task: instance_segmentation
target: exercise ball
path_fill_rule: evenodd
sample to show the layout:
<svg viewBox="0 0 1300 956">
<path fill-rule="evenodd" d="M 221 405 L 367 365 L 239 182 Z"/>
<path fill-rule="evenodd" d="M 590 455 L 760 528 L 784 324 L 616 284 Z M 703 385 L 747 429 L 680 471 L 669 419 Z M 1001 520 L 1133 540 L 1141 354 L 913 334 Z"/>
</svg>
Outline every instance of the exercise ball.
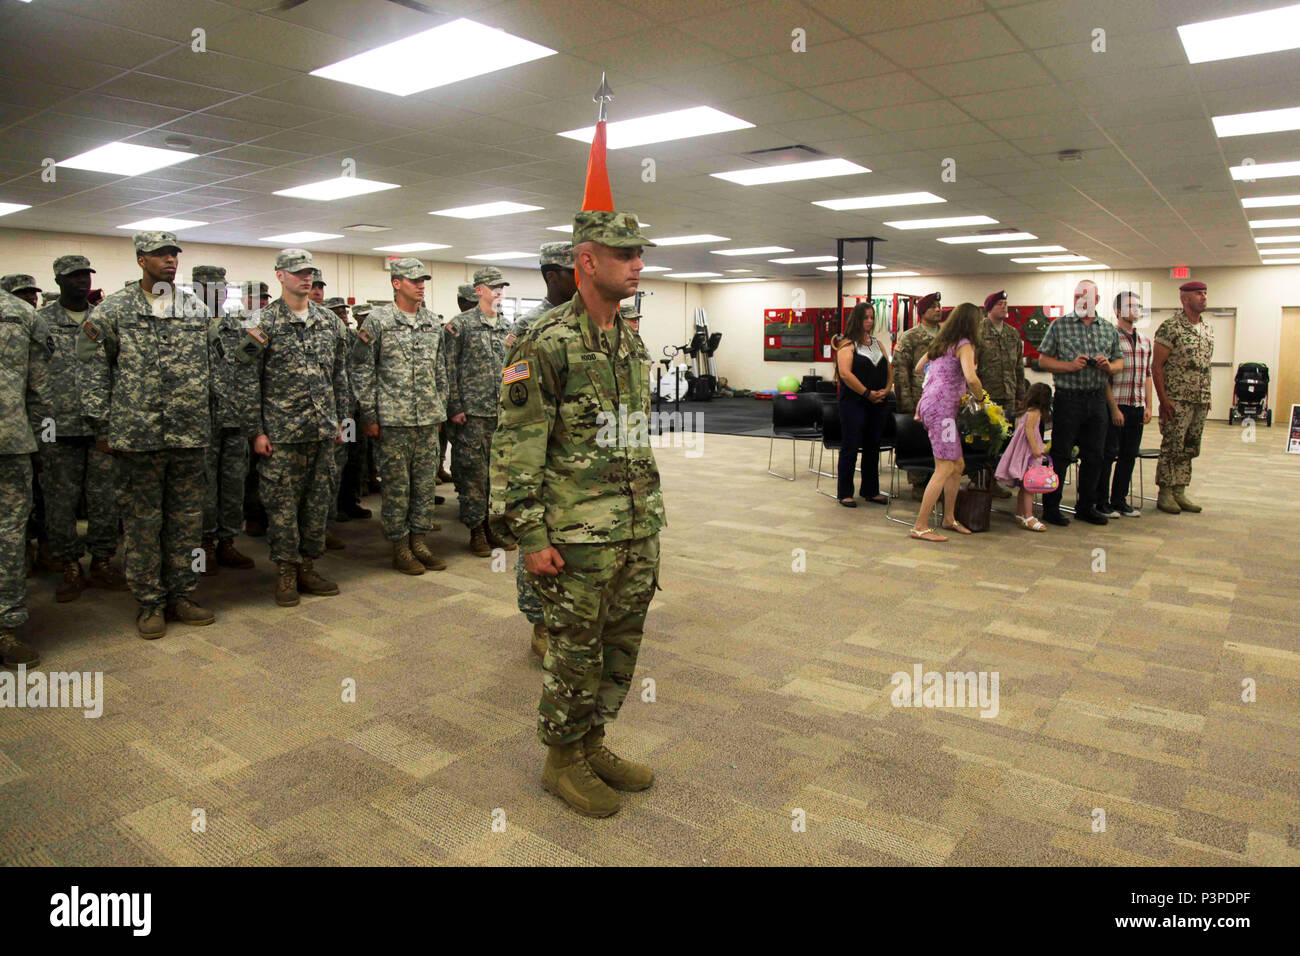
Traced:
<svg viewBox="0 0 1300 956">
<path fill-rule="evenodd" d="M 792 393 L 798 392 L 799 386 L 799 380 L 793 376 L 785 376 L 780 378 L 777 384 L 777 388 L 779 392 Z"/>
</svg>

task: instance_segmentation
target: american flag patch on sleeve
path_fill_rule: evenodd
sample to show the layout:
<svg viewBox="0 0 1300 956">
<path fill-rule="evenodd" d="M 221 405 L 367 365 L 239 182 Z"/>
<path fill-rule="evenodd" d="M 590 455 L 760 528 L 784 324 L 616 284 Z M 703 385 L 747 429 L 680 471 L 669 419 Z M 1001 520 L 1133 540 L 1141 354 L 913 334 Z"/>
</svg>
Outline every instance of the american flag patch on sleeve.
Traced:
<svg viewBox="0 0 1300 956">
<path fill-rule="evenodd" d="M 507 385 L 515 382 L 525 380 L 530 377 L 530 370 L 528 361 L 522 361 L 504 369 L 503 378 L 503 384 Z"/>
<path fill-rule="evenodd" d="M 513 333 L 507 335 L 505 342 L 506 347 L 509 348 L 515 344 L 516 340 L 516 335 Z"/>
</svg>

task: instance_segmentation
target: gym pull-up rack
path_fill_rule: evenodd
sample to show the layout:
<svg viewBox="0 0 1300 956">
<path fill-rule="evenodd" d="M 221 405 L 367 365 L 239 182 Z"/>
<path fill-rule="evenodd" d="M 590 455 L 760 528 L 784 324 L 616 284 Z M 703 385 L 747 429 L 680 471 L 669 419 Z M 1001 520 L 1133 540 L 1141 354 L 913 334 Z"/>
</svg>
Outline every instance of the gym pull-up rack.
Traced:
<svg viewBox="0 0 1300 956">
<path fill-rule="evenodd" d="M 867 275 L 867 291 L 866 300 L 871 301 L 873 281 L 872 268 L 874 264 L 874 246 L 876 242 L 883 242 L 888 241 L 880 237 L 869 236 L 865 237 L 836 238 L 837 250 L 837 307 L 840 311 L 840 331 L 843 330 L 842 310 L 844 297 L 843 288 L 844 254 L 845 243 L 867 243 L 866 263 Z"/>
</svg>

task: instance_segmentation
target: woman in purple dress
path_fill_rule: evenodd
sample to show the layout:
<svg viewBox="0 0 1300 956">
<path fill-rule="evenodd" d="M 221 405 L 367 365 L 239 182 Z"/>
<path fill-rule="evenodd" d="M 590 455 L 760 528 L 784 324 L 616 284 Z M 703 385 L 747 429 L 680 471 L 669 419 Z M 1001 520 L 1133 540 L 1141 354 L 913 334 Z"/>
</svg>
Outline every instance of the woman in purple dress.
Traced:
<svg viewBox="0 0 1300 956">
<path fill-rule="evenodd" d="M 917 366 L 919 374 L 929 362 L 930 367 L 917 408 L 917 418 L 924 423 L 930 438 L 935 467 L 924 494 L 911 535 L 915 539 L 938 542 L 947 541 L 948 537 L 927 526 L 929 517 L 942 492 L 944 499 L 945 529 L 968 535 L 972 533 L 955 519 L 956 498 L 959 482 L 965 466 L 957 418 L 961 398 L 966 392 L 981 396 L 985 393 L 976 372 L 976 353 L 979 342 L 981 311 L 974 303 L 963 303 L 956 307 L 940 329 Z"/>
</svg>

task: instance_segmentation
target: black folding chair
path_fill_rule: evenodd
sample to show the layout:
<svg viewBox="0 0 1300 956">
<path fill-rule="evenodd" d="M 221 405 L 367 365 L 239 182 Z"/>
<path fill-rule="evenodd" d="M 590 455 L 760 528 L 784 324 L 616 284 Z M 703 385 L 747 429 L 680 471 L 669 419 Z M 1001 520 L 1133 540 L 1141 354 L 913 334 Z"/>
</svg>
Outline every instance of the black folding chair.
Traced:
<svg viewBox="0 0 1300 956">
<path fill-rule="evenodd" d="M 889 520 L 897 523 L 910 525 L 914 522 L 895 517 L 891 513 L 892 502 L 898 497 L 899 473 L 920 473 L 928 476 L 933 474 L 935 465 L 928 435 L 923 423 L 916 421 L 911 414 L 894 412 L 891 416 L 894 424 L 893 453 L 891 465 L 890 490 L 886 504 L 885 517 Z M 939 509 L 942 498 L 934 506 Z"/>
<path fill-rule="evenodd" d="M 792 395 L 777 393 L 772 400 L 772 433 L 770 437 L 767 474 L 793 482 L 797 476 L 797 443 L 801 440 L 814 442 L 820 439 L 820 401 L 815 393 L 803 393 Z M 792 456 L 792 474 L 787 476 L 772 470 L 772 462 L 774 443 L 777 437 L 791 440 Z M 812 449 L 810 445 L 810 462 Z"/>
<path fill-rule="evenodd" d="M 817 474 L 815 489 L 819 494 L 838 499 L 838 492 L 831 494 L 820 489 L 820 478 L 824 476 L 838 479 L 838 467 L 831 473 L 823 472 L 822 465 L 824 452 L 831 449 L 834 453 L 832 460 L 837 462 L 838 453 L 842 445 L 842 426 L 838 401 L 821 403 L 821 446 L 818 451 Z"/>
</svg>

